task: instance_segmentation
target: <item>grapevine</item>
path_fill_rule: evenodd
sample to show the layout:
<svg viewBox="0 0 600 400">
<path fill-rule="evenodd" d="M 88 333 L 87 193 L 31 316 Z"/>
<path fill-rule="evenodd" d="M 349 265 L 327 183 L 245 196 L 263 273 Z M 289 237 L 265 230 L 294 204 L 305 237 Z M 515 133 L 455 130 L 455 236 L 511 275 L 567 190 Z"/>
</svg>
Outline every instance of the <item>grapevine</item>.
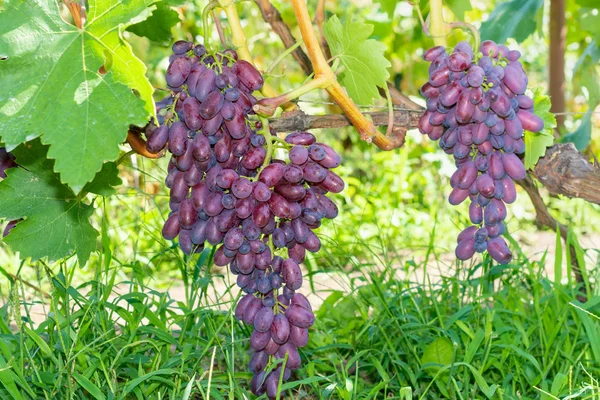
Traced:
<svg viewBox="0 0 600 400">
<path fill-rule="evenodd" d="M 262 88 L 264 78 L 248 61 L 238 60 L 236 51 L 208 52 L 203 45 L 180 41 L 174 44 L 166 79 L 172 94 L 158 104 L 158 123 L 147 131 L 147 150 L 156 153 L 166 147 L 171 155 L 166 183 L 170 190 L 170 214 L 164 225 L 162 233 L 166 240 L 178 239 L 181 249 L 187 254 L 202 251 L 206 242 L 217 247 L 214 257 L 216 266 L 227 266 L 237 278 L 237 284 L 245 294 L 235 308 L 235 317 L 254 327 L 249 343 L 254 352 L 248 368 L 255 374 L 250 384 L 253 392 L 275 398 L 279 390 L 280 376 L 286 381 L 301 364 L 299 349 L 308 343 L 308 329 L 315 322 L 312 309 L 306 297 L 298 292 L 302 285 L 302 273 L 300 265 L 305 260 L 306 251 L 315 252 L 321 248 L 320 240 L 313 231 L 321 225 L 322 220 L 335 218 L 338 213 L 336 205 L 326 196 L 328 192 L 339 193 L 344 187 L 343 180 L 331 170 L 340 165 L 340 158 L 331 147 L 317 142 L 315 136 L 308 132 L 294 132 L 282 139 L 270 128 L 266 119 L 257 120 L 252 109 L 256 101 L 252 93 Z M 280 153 L 287 154 L 281 158 L 275 158 Z"/>
</svg>

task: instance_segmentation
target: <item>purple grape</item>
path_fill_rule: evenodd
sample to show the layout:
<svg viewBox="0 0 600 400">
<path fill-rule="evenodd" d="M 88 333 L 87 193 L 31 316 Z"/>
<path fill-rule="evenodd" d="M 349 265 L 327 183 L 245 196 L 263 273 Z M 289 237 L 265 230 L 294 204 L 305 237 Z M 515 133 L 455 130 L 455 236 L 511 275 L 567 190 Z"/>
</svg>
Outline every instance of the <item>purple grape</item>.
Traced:
<svg viewBox="0 0 600 400">
<path fill-rule="evenodd" d="M 191 70 L 191 65 L 190 60 L 184 57 L 180 57 L 175 59 L 169 66 L 166 73 L 166 81 L 169 87 L 176 88 L 180 87 L 186 80 Z"/>
<path fill-rule="evenodd" d="M 484 196 L 489 198 L 493 196 L 495 189 L 494 179 L 490 175 L 486 173 L 481 175 L 477 179 L 477 188 L 480 193 Z"/>
<path fill-rule="evenodd" d="M 526 171 L 524 166 L 522 162 L 515 154 L 509 153 L 504 153 L 502 157 L 502 161 L 505 172 L 514 180 L 519 180 L 524 179 L 526 175 Z"/>
<path fill-rule="evenodd" d="M 270 330 L 271 337 L 272 337 L 274 342 L 281 345 L 287 342 L 289 337 L 290 331 L 290 323 L 286 315 L 282 314 L 278 314 L 274 316 Z"/>
<path fill-rule="evenodd" d="M 161 151 L 165 146 L 169 138 L 169 129 L 167 125 L 163 125 L 154 131 L 153 135 L 147 140 L 147 148 L 149 152 L 153 153 L 157 153 Z"/>
<path fill-rule="evenodd" d="M 504 69 L 504 77 L 503 82 L 514 94 L 519 95 L 523 95 L 527 89 L 528 81 L 527 76 L 518 62 L 510 62 Z"/>
<path fill-rule="evenodd" d="M 162 232 L 163 237 L 167 240 L 173 240 L 179 234 L 180 228 L 179 218 L 178 213 L 174 213 L 169 216 L 163 227 Z"/>
<path fill-rule="evenodd" d="M 302 284 L 302 273 L 300 268 L 297 262 L 292 259 L 287 259 L 283 262 L 282 269 L 283 275 L 283 279 L 287 286 L 294 290 L 296 290 L 300 288 Z"/>
<path fill-rule="evenodd" d="M 450 204 L 454 205 L 458 205 L 464 201 L 470 194 L 469 189 L 465 190 L 457 188 L 454 188 L 450 194 L 448 199 Z"/>
<path fill-rule="evenodd" d="M 498 236 L 493 238 L 489 239 L 487 243 L 487 250 L 491 257 L 499 263 L 501 264 L 505 264 L 509 263 L 512 259 L 512 254 L 509 249 L 504 239 Z"/>
<path fill-rule="evenodd" d="M 187 130 L 185 126 L 182 122 L 177 121 L 172 124 L 169 130 L 169 151 L 175 156 L 179 156 L 183 155 L 186 151 L 188 142 L 187 134 Z"/>
<path fill-rule="evenodd" d="M 533 132 L 540 132 L 544 127 L 544 123 L 541 118 L 534 114 L 528 111 L 522 110 L 516 114 L 521 123 L 523 129 Z"/>
<path fill-rule="evenodd" d="M 202 102 L 199 107 L 199 112 L 200 116 L 206 120 L 214 118 L 221 110 L 223 106 L 224 102 L 224 98 L 220 90 L 214 90 L 206 96 L 206 97 Z"/>
<path fill-rule="evenodd" d="M 285 315 L 291 324 L 297 327 L 302 328 L 308 328 L 314 324 L 315 318 L 312 311 L 308 310 L 305 308 L 295 304 L 290 304 L 292 305 L 288 306 L 285 312 Z"/>
<path fill-rule="evenodd" d="M 444 46 L 437 46 L 432 48 L 425 51 L 423 55 L 424 60 L 429 61 L 433 61 L 441 55 L 445 53 L 445 49 Z"/>
<path fill-rule="evenodd" d="M 470 221 L 474 224 L 481 224 L 483 221 L 483 210 L 481 206 L 475 201 L 472 201 L 469 207 L 469 215 Z"/>
<path fill-rule="evenodd" d="M 455 72 L 459 72 L 467 70 L 472 60 L 472 56 L 466 53 L 460 52 L 456 52 L 449 56 L 448 65 L 451 70 Z"/>
<path fill-rule="evenodd" d="M 460 242 L 459 242 L 456 248 L 455 253 L 456 257 L 460 260 L 466 260 L 472 258 L 475 252 L 474 247 L 475 243 L 474 239 L 466 239 Z"/>
<path fill-rule="evenodd" d="M 233 72 L 237 75 L 241 83 L 243 83 L 246 87 L 252 91 L 261 89 L 264 82 L 262 77 L 260 73 L 253 65 L 248 62 L 244 60 L 240 60 L 235 63 L 233 68 Z"/>
<path fill-rule="evenodd" d="M 460 168 L 452 175 L 451 182 L 452 187 L 456 187 L 460 189 L 468 189 L 475 181 L 477 177 L 477 169 L 474 163 L 469 161 L 463 164 L 462 164 Z"/>
<path fill-rule="evenodd" d="M 493 179 L 497 180 L 503 178 L 505 174 L 502 158 L 502 154 L 498 152 L 492 152 L 489 157 L 489 168 L 488 172 Z"/>
</svg>

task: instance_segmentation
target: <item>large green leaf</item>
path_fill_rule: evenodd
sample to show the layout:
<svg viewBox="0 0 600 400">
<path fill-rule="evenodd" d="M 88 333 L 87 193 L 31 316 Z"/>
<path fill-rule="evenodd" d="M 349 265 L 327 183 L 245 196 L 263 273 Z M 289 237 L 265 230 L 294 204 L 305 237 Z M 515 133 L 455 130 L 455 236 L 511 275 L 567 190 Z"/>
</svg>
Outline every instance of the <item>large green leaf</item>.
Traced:
<svg viewBox="0 0 600 400">
<path fill-rule="evenodd" d="M 378 87 L 385 87 L 389 74 L 387 70 L 391 65 L 384 55 L 386 48 L 384 44 L 369 38 L 373 31 L 373 25 L 367 24 L 361 21 L 352 21 L 342 25 L 338 17 L 334 15 L 324 24 L 324 34 L 330 47 L 332 55 L 340 60 L 343 69 L 338 77 L 341 83 L 346 89 L 350 97 L 359 104 L 372 104 L 374 98 L 379 97 Z"/>
<path fill-rule="evenodd" d="M 535 88 L 533 92 L 534 106 L 535 114 L 541 118 L 544 122 L 544 129 L 540 132 L 536 132 L 524 131 L 524 138 L 526 149 L 524 159 L 524 164 L 526 169 L 533 169 L 537 163 L 540 157 L 544 156 L 546 152 L 546 148 L 552 146 L 554 143 L 553 131 L 556 126 L 556 119 L 553 113 L 550 112 L 551 104 L 549 96 L 543 94 L 540 88 Z"/>
<path fill-rule="evenodd" d="M 173 38 L 171 28 L 177 24 L 180 21 L 179 14 L 163 1 L 156 2 L 156 9 L 152 11 L 152 15 L 145 20 L 129 27 L 127 30 L 134 33 L 139 36 L 143 36 L 153 41 L 163 44 L 170 42 Z"/>
<path fill-rule="evenodd" d="M 133 55 L 131 48 L 121 37 L 122 31 L 136 17 L 147 14 L 151 0 L 90 0 L 87 21 L 81 30 L 65 22 L 61 17 L 57 3 L 53 0 L 8 0 L 3 3 L 5 9 L 0 15 L 0 55 L 8 58 L 0 63 L 0 124 L 3 128 L 0 135 L 7 148 L 11 149 L 28 140 L 41 136 L 43 142 L 50 145 L 48 156 L 56 161 L 54 168 L 60 175 L 61 181 L 78 193 L 102 167 L 104 162 L 115 160 L 119 151 L 118 146 L 125 138 L 129 124 L 143 125 L 153 112 L 152 87 L 145 76 L 146 68 L 140 60 Z M 99 72 L 101 65 L 108 71 L 105 75 Z M 138 93 L 142 100 L 135 96 L 133 89 Z"/>
<path fill-rule="evenodd" d="M 6 178 L 0 182 L 0 218 L 12 220 L 22 219 L 4 240 L 14 250 L 19 252 L 22 259 L 30 257 L 34 260 L 47 257 L 51 262 L 76 252 L 82 266 L 87 261 L 91 252 L 95 249 L 98 232 L 88 222 L 94 208 L 82 201 L 83 195 L 77 196 L 68 187 L 61 183 L 59 177 L 53 170 L 53 161 L 47 158 L 47 146 L 43 146 L 38 139 L 16 147 L 13 152 L 20 167 L 8 169 Z M 114 165 L 108 164 L 89 186 L 91 192 L 109 193 L 111 184 L 119 183 Z"/>
<path fill-rule="evenodd" d="M 504 43 L 507 38 L 513 38 L 520 42 L 524 40 L 536 30 L 536 15 L 543 5 L 544 0 L 508 0 L 495 6 L 487 21 L 483 22 L 481 26 L 481 36 L 483 40 L 493 40 L 498 43 Z"/>
</svg>

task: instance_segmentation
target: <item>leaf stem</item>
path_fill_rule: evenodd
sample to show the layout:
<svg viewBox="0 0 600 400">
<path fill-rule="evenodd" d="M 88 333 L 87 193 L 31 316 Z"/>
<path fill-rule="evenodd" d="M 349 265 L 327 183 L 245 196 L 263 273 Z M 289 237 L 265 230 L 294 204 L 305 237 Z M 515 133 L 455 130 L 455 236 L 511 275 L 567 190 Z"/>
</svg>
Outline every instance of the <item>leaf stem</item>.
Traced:
<svg viewBox="0 0 600 400">
<path fill-rule="evenodd" d="M 260 115 L 269 117 L 273 115 L 278 107 L 285 103 L 289 102 L 317 88 L 325 88 L 332 84 L 332 78 L 322 76 L 312 80 L 305 84 L 285 94 L 276 97 L 261 99 L 255 104 L 253 108 L 256 113 Z"/>
<path fill-rule="evenodd" d="M 273 135 L 271 135 L 269 124 L 269 120 L 266 118 L 260 116 L 260 120 L 262 124 L 262 129 L 258 132 L 265 137 L 266 141 L 266 146 L 267 146 L 265 158 L 263 164 L 260 168 L 259 173 L 255 176 L 257 180 L 260 174 L 264 168 L 270 164 L 273 152 Z"/>
<path fill-rule="evenodd" d="M 212 16 L 215 23 L 220 41 L 222 45 L 222 46 L 226 47 L 227 46 L 226 41 L 220 19 L 215 9 L 213 9 L 212 12 Z"/>
<path fill-rule="evenodd" d="M 265 72 L 265 74 L 269 75 L 280 62 L 297 48 L 303 44 L 303 40 L 299 40 L 301 41 L 298 41 L 292 46 L 288 48 L 278 56 Z"/>
<path fill-rule="evenodd" d="M 456 22 L 449 23 L 448 26 L 453 29 L 464 29 L 468 30 L 472 34 L 474 41 L 474 53 L 477 53 L 479 51 L 480 43 L 481 39 L 479 30 L 473 25 L 462 21 L 454 21 Z"/>
<path fill-rule="evenodd" d="M 207 4 L 203 10 L 202 16 L 203 26 L 204 45 L 208 50 L 209 46 L 210 35 L 209 32 L 209 22 L 208 24 L 209 15 L 213 9 L 217 7 L 220 4 L 216 0 L 212 0 Z"/>
<path fill-rule="evenodd" d="M 423 17 L 420 7 L 420 1 L 418 0 L 414 2 L 410 1 L 409 2 L 415 9 L 422 27 L 423 31 L 426 36 L 430 36 L 429 28 L 428 27 L 426 22 Z"/>
</svg>

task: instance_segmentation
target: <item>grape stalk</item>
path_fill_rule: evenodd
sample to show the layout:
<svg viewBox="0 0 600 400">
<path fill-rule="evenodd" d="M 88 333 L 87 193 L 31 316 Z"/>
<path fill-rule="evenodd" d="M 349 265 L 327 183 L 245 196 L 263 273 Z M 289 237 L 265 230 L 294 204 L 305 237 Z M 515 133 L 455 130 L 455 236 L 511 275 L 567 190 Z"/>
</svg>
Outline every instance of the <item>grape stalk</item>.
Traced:
<svg viewBox="0 0 600 400">
<path fill-rule="evenodd" d="M 457 169 L 450 181 L 452 188 L 448 201 L 453 205 L 458 205 L 470 198 L 469 217 L 472 224 L 459 234 L 455 253 L 459 260 L 468 260 L 475 252 L 482 253 L 486 251 L 497 262 L 505 264 L 511 261 L 513 255 L 502 236 L 506 231 L 507 204 L 513 203 L 516 199 L 515 180 L 525 179 L 526 171 L 520 156 L 525 153 L 524 131 L 540 132 L 545 124 L 534 112 L 534 101 L 527 94 L 528 79 L 520 61 L 521 53 L 488 40 L 482 43 L 476 55 L 468 42 L 459 42 L 450 54 L 443 46 L 435 46 L 424 53 L 424 59 L 429 62 L 429 81 L 422 86 L 421 93 L 426 99 L 426 110 L 419 122 L 419 131 L 433 140 L 447 153 L 454 156 Z"/>
<path fill-rule="evenodd" d="M 254 327 L 249 342 L 253 353 L 248 367 L 254 375 L 250 383 L 251 390 L 258 395 L 266 393 L 273 400 L 281 389 L 278 382 L 289 379 L 293 370 L 301 367 L 299 350 L 308 343 L 308 330 L 316 320 L 310 304 L 305 296 L 298 292 L 304 282 L 300 265 L 305 259 L 306 251 L 317 252 L 322 244 L 314 232 L 321 224 L 323 219 L 334 219 L 338 213 L 337 206 L 326 194 L 342 192 L 344 185 L 342 179 L 332 170 L 340 165 L 341 159 L 331 147 L 321 143 L 310 132 L 294 132 L 281 139 L 269 126 L 266 119 L 260 120 L 254 115 L 253 108 L 257 101 L 252 93 L 263 86 L 263 78 L 253 65 L 238 58 L 235 51 L 210 52 L 202 45 L 179 40 L 174 46 L 165 78 L 172 94 L 157 104 L 158 122 L 146 131 L 148 151 L 156 153 L 166 148 L 171 155 L 165 184 L 170 190 L 170 213 L 161 232 L 166 240 L 178 239 L 182 251 L 187 254 L 202 251 L 207 243 L 216 247 L 214 262 L 217 266 L 229 266 L 244 294 L 235 307 L 235 317 Z"/>
</svg>

